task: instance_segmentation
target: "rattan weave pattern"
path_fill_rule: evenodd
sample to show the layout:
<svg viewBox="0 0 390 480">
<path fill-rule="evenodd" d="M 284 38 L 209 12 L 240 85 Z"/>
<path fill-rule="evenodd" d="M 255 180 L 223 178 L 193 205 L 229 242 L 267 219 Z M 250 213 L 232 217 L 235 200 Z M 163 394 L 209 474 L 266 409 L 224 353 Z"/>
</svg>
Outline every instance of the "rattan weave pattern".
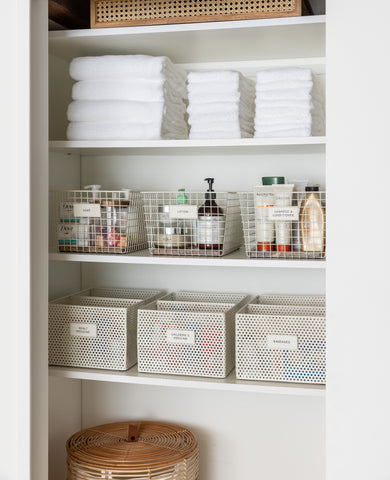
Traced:
<svg viewBox="0 0 390 480">
<path fill-rule="evenodd" d="M 86 429 L 76 433 L 69 438 L 66 445 L 67 454 L 68 480 L 116 479 L 195 480 L 199 479 L 199 451 L 197 439 L 193 433 L 187 429 L 180 426 L 160 422 L 140 421 L 138 441 L 128 441 L 128 430 L 129 422 L 122 422 L 102 425 Z"/>
<path fill-rule="evenodd" d="M 302 0 L 243 0 L 226 2 L 225 0 L 200 1 L 196 0 L 168 0 L 164 1 L 144 0 L 92 0 L 91 5 L 91 28 L 112 26 L 157 24 L 162 23 L 176 23 L 241 19 L 292 16 L 299 16 L 302 12 Z"/>
</svg>

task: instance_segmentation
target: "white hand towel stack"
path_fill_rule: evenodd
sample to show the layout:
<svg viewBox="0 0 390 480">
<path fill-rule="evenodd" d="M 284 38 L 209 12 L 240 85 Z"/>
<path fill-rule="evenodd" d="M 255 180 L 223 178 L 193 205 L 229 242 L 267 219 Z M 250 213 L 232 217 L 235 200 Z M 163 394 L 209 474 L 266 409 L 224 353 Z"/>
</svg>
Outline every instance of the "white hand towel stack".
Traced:
<svg viewBox="0 0 390 480">
<path fill-rule="evenodd" d="M 188 129 L 186 121 L 186 74 L 176 66 L 166 57 L 157 57 L 142 55 L 107 55 L 92 57 L 79 57 L 72 60 L 69 71 L 71 76 L 75 81 L 72 90 L 72 102 L 69 104 L 67 114 L 69 122 L 67 136 L 69 140 L 134 140 L 179 139 L 188 138 Z"/>
<path fill-rule="evenodd" d="M 319 85 L 309 68 L 288 67 L 261 71 L 257 72 L 256 87 L 255 137 L 301 137 L 313 135 L 322 135 L 324 131 L 324 120 L 323 97 L 320 93 Z"/>
<path fill-rule="evenodd" d="M 216 138 L 235 138 L 252 137 L 254 130 L 254 111 L 255 83 L 251 80 L 244 77 L 240 72 L 234 71 L 215 71 L 193 72 L 188 73 L 188 122 L 190 126 L 189 138 L 193 139 Z"/>
</svg>

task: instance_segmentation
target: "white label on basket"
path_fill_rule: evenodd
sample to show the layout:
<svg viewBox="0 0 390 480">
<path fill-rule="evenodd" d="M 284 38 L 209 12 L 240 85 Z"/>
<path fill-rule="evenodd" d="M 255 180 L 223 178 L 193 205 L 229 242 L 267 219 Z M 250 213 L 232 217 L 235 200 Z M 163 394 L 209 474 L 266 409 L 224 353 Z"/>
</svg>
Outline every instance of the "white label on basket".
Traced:
<svg viewBox="0 0 390 480">
<path fill-rule="evenodd" d="M 72 336 L 85 337 L 97 337 L 97 328 L 96 324 L 86 324 L 74 323 L 70 323 L 70 335 Z"/>
<path fill-rule="evenodd" d="M 269 216 L 269 220 L 276 221 L 280 220 L 285 221 L 299 221 L 299 207 L 295 206 L 281 207 L 273 207 L 269 207 L 268 210 Z"/>
<path fill-rule="evenodd" d="M 76 203 L 78 204 L 73 204 L 73 213 L 74 217 L 101 217 L 101 213 L 100 204 L 80 203 Z"/>
<path fill-rule="evenodd" d="M 267 335 L 267 348 L 275 350 L 298 350 L 298 337 L 293 335 Z"/>
<path fill-rule="evenodd" d="M 197 219 L 198 217 L 198 211 L 197 213 L 198 207 L 195 205 L 170 205 L 169 210 L 169 218 L 172 219 Z"/>
<path fill-rule="evenodd" d="M 181 330 L 167 330 L 166 335 L 166 339 L 167 343 L 183 344 L 187 344 L 194 345 L 195 343 L 195 331 Z"/>
</svg>

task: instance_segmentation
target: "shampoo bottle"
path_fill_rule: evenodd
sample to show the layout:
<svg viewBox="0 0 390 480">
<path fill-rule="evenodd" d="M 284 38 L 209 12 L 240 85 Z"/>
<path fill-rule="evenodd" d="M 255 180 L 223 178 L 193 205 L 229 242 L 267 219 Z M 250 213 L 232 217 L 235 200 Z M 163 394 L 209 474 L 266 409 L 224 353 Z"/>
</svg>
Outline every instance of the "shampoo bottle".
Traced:
<svg viewBox="0 0 390 480">
<path fill-rule="evenodd" d="M 307 186 L 305 189 L 305 199 L 302 206 L 299 218 L 301 242 L 301 248 L 303 252 L 324 252 L 325 248 L 325 209 L 321 202 L 318 186 Z"/>
<path fill-rule="evenodd" d="M 199 207 L 198 212 L 197 235 L 197 243 L 199 249 L 222 250 L 223 246 L 225 223 L 225 217 L 222 208 L 218 206 L 215 200 L 216 198 L 216 194 L 213 189 L 214 178 L 206 178 L 205 181 L 209 183 L 209 188 L 205 194 L 205 201 L 203 205 Z"/>
</svg>

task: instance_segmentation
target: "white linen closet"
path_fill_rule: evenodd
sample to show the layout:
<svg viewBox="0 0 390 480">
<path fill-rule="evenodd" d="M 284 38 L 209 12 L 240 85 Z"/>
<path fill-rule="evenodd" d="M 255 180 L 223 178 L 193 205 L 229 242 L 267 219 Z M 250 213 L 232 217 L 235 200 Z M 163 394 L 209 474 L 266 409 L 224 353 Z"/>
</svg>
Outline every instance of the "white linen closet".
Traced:
<svg viewBox="0 0 390 480">
<path fill-rule="evenodd" d="M 0 479 L 55 480 L 65 478 L 64 442 L 71 433 L 88 426 L 130 418 L 164 420 L 189 426 L 200 439 L 201 477 L 205 480 L 233 480 L 241 476 L 250 478 L 338 480 L 347 478 L 380 480 L 390 478 L 386 438 L 390 425 L 388 410 L 388 338 L 390 329 L 386 309 L 388 215 L 386 211 L 388 184 L 387 112 L 390 105 L 387 72 L 389 37 L 387 26 L 390 8 L 384 0 L 379 1 L 372 12 L 366 2 L 328 0 L 325 16 L 86 31 L 47 32 L 46 0 L 20 1 L 10 7 L 16 18 L 13 25 L 3 22 L 2 45 L 9 66 L 1 83 L 10 93 L 3 98 L 7 115 L 16 104 L 18 116 L 11 121 L 3 118 L 5 209 L 8 223 L 2 241 L 5 278 L 3 332 L 7 332 L 1 359 L 6 372 L 1 425 L 11 435 L 1 445 Z M 260 293 L 327 293 L 327 387 L 236 382 L 231 375 L 226 381 L 191 378 L 140 376 L 132 369 L 123 375 L 105 371 L 47 367 L 47 299 L 95 284 L 119 286 Z M 310 65 L 327 84 L 327 137 L 274 141 L 229 141 L 159 142 L 156 146 L 146 142 L 93 144 L 66 142 L 66 107 L 70 99 L 69 60 L 77 55 L 111 53 L 164 54 L 187 68 L 201 69 L 225 66 L 250 73 L 260 66 L 289 65 Z M 240 253 L 218 259 L 179 259 L 147 256 L 59 255 L 48 246 L 48 189 L 77 188 L 94 183 L 120 189 L 122 180 L 135 189 L 203 189 L 204 177 L 214 176 L 219 190 L 249 190 L 264 173 L 307 178 L 327 188 L 327 260 L 320 262 L 250 260 Z M 10 224 L 16 238 L 10 243 Z"/>
</svg>

